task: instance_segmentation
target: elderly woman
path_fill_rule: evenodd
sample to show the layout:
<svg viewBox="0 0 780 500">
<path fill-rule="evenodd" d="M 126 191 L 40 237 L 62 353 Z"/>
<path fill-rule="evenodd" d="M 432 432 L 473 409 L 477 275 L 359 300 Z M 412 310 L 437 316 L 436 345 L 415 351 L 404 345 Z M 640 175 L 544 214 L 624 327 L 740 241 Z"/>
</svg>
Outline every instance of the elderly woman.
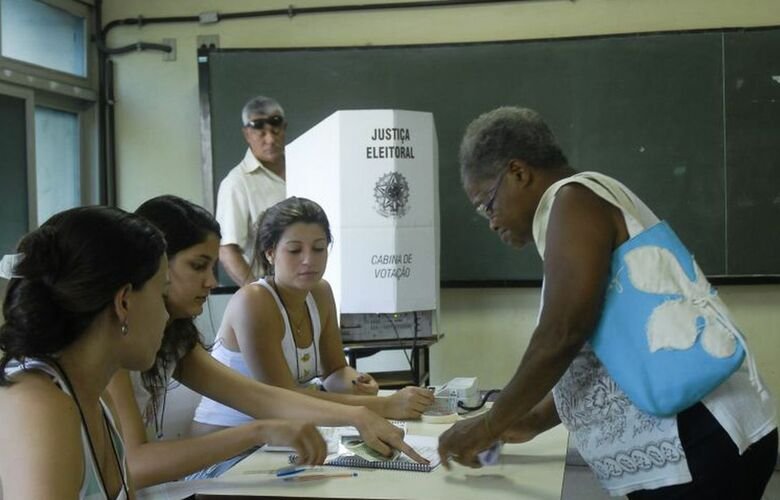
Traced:
<svg viewBox="0 0 780 500">
<path fill-rule="evenodd" d="M 478 117 L 466 130 L 460 149 L 461 177 L 466 195 L 505 244 L 518 248 L 534 241 L 545 264 L 540 319 L 518 369 L 488 413 L 458 423 L 441 436 L 439 451 L 446 465 L 448 458 L 475 467 L 477 454 L 497 440 L 522 443 L 562 422 L 570 432 L 580 452 L 609 493 L 634 498 L 723 498 L 760 499 L 774 467 L 777 450 L 777 427 L 773 402 L 762 385 L 748 351 L 746 367 L 740 367 L 711 391 L 674 414 L 661 416 L 644 411 L 608 372 L 593 345 L 593 336 L 614 327 L 613 318 L 622 312 L 643 329 L 650 316 L 621 302 L 609 303 L 613 260 L 620 256 L 631 239 L 657 225 L 659 220 L 630 190 L 612 178 L 593 172 L 577 172 L 571 168 L 551 131 L 536 111 L 505 106 Z M 630 269 L 632 282 L 653 284 L 647 288 L 678 285 L 675 263 L 646 259 Z M 698 326 L 706 315 L 677 308 L 667 308 L 662 341 L 679 341 L 685 321 Z M 719 298 L 719 324 L 728 332 L 738 332 Z M 733 350 L 737 342 L 727 333 L 707 348 Z M 709 292 L 709 285 L 699 271 L 696 280 Z M 746 351 L 744 339 L 735 334 Z M 661 390 L 674 393 L 672 385 Z"/>
</svg>

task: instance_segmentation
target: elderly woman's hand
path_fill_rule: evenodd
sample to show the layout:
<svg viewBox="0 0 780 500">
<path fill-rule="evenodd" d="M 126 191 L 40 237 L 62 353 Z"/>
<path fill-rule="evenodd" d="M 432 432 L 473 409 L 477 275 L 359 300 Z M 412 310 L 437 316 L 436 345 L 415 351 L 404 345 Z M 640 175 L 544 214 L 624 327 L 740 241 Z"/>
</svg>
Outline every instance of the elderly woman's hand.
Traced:
<svg viewBox="0 0 780 500">
<path fill-rule="evenodd" d="M 477 468 L 481 466 L 477 454 L 489 448 L 498 440 L 499 436 L 493 434 L 490 424 L 490 411 L 478 416 L 457 422 L 439 437 L 439 453 L 442 465 L 446 468 L 450 468 L 449 459 L 466 466 Z"/>
</svg>

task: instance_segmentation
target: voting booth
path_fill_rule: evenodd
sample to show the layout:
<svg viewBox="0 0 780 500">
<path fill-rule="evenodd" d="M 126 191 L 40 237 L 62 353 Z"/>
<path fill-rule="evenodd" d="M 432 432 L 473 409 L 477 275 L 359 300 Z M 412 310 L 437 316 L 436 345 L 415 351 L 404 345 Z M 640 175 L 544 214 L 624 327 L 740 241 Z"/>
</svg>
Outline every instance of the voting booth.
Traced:
<svg viewBox="0 0 780 500">
<path fill-rule="evenodd" d="M 325 279 L 331 284 L 341 315 L 360 314 L 430 312 L 438 308 L 439 247 L 438 148 L 432 113 L 397 110 L 355 110 L 335 112 L 286 146 L 286 169 L 287 195 L 310 198 L 320 204 L 328 215 L 334 240 L 330 253 Z"/>
</svg>

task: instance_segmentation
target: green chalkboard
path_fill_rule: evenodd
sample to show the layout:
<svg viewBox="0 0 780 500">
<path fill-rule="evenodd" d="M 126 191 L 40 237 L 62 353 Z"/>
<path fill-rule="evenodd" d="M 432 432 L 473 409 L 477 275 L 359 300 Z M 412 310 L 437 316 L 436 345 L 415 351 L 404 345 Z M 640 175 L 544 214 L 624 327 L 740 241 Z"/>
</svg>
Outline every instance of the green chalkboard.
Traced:
<svg viewBox="0 0 780 500">
<path fill-rule="evenodd" d="M 725 80 L 726 110 L 726 153 L 728 168 L 727 196 L 728 204 L 728 239 L 727 252 L 730 274 L 780 274 L 780 30 L 726 33 L 724 54 L 726 62 Z"/>
<path fill-rule="evenodd" d="M 433 112 L 439 141 L 441 220 L 441 278 L 445 284 L 520 282 L 541 278 L 541 263 L 533 247 L 520 252 L 503 246 L 469 204 L 460 185 L 457 158 L 458 145 L 465 126 L 480 113 L 501 105 L 523 105 L 542 112 L 559 138 L 572 166 L 580 170 L 597 170 L 621 179 L 677 230 L 708 275 L 780 274 L 780 252 L 755 261 L 750 236 L 734 231 L 735 217 L 758 217 L 755 222 L 775 220 L 740 209 L 728 199 L 734 175 L 744 179 L 740 189 L 769 188 L 746 171 L 767 158 L 775 162 L 765 166 L 776 194 L 780 181 L 776 145 L 758 152 L 735 139 L 738 129 L 749 138 L 753 119 L 771 128 L 778 144 L 778 113 L 742 107 L 732 112 L 730 98 L 751 99 L 724 89 L 724 64 L 731 76 L 730 57 L 743 59 L 744 73 L 762 75 L 764 61 L 757 53 L 778 54 L 780 29 L 751 32 L 688 32 L 590 38 L 444 45 L 309 49 L 215 50 L 199 53 L 201 84 L 207 95 L 201 102 L 207 109 L 213 158 L 213 190 L 246 150 L 240 131 L 240 110 L 246 99 L 258 94 L 274 96 L 285 108 L 289 121 L 288 142 L 337 110 L 393 108 Z M 728 153 L 733 149 L 747 155 L 766 155 L 743 162 L 735 174 Z M 731 112 L 745 121 L 738 124 L 724 118 Z"/>
</svg>

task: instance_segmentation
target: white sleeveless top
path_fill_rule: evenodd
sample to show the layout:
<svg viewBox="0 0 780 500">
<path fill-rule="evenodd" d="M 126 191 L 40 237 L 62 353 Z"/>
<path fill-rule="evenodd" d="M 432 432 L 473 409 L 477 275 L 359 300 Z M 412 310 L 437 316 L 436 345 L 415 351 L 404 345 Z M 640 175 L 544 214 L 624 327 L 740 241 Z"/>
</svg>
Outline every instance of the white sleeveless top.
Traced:
<svg viewBox="0 0 780 500">
<path fill-rule="evenodd" d="M 178 387 L 179 383 L 173 378 L 173 374 L 177 366 L 177 362 L 172 362 L 166 368 L 160 389 L 158 389 L 156 401 L 153 401 L 151 392 L 145 386 L 143 380 L 142 373 L 138 371 L 130 371 L 129 376 L 132 384 L 135 400 L 142 417 L 147 436 L 150 441 L 162 439 L 165 410 L 167 402 L 167 395 L 169 391 Z"/>
<path fill-rule="evenodd" d="M 79 500 L 103 500 L 109 498 L 102 480 L 96 460 L 93 454 L 89 435 L 84 421 L 82 419 L 81 428 L 81 436 L 84 465 L 82 483 L 79 494 Z M 123 484 L 115 500 L 128 500 L 127 491 L 125 485 L 129 484 L 124 444 L 115 423 L 111 412 L 104 401 L 99 399 L 103 415 L 108 427 L 112 447 L 117 461 L 121 466 L 121 474 Z M 72 398 L 74 397 L 70 389 L 60 373 L 46 362 L 34 359 L 27 359 L 23 362 L 10 365 L 5 370 L 7 376 L 27 371 L 40 371 L 51 377 L 53 381 L 61 390 Z"/>
<path fill-rule="evenodd" d="M 556 408 L 563 424 L 570 432 L 577 449 L 610 495 L 618 496 L 642 489 L 651 489 L 690 482 L 691 476 L 679 436 L 676 417 L 661 418 L 646 414 L 633 405 L 586 343 L 553 389 Z M 730 436 L 741 453 L 777 427 L 775 404 L 771 397 L 763 399 L 751 382 L 749 371 L 756 371 L 750 354 L 746 363 L 719 387 L 701 401 Z M 630 238 L 656 223 L 658 219 L 646 205 L 621 183 L 605 175 L 593 172 L 582 172 L 554 183 L 542 196 L 533 221 L 533 233 L 538 251 L 543 260 L 548 219 L 558 190 L 569 182 L 581 184 L 622 211 Z"/>
<path fill-rule="evenodd" d="M 305 301 L 312 327 L 313 337 L 312 343 L 304 348 L 299 348 L 294 339 L 290 320 L 285 309 L 284 305 L 276 291 L 266 280 L 261 278 L 253 284 L 263 286 L 272 295 L 282 316 L 285 327 L 285 332 L 281 342 L 282 349 L 293 379 L 297 381 L 299 386 L 304 387 L 310 383 L 314 378 L 322 375 L 322 368 L 319 353 L 319 345 L 321 334 L 321 323 L 317 305 L 311 293 L 307 294 Z"/>
<path fill-rule="evenodd" d="M 273 287 L 264 279 L 259 279 L 254 285 L 262 286 L 270 292 L 276 303 L 285 325 L 285 331 L 281 343 L 283 353 L 292 377 L 300 388 L 319 385 L 319 378 L 322 374 L 322 364 L 319 352 L 319 344 L 321 336 L 321 322 L 317 305 L 311 293 L 307 294 L 305 301 L 312 327 L 313 335 L 313 342 L 305 348 L 299 348 L 295 343 L 290 322 L 282 302 Z M 203 397 L 196 410 L 193 421 L 206 424 L 224 426 L 238 426 L 254 419 L 245 414 L 211 399 Z M 213 358 L 234 370 L 252 379 L 252 375 L 241 352 L 228 350 L 219 340 L 210 353 Z"/>
</svg>

